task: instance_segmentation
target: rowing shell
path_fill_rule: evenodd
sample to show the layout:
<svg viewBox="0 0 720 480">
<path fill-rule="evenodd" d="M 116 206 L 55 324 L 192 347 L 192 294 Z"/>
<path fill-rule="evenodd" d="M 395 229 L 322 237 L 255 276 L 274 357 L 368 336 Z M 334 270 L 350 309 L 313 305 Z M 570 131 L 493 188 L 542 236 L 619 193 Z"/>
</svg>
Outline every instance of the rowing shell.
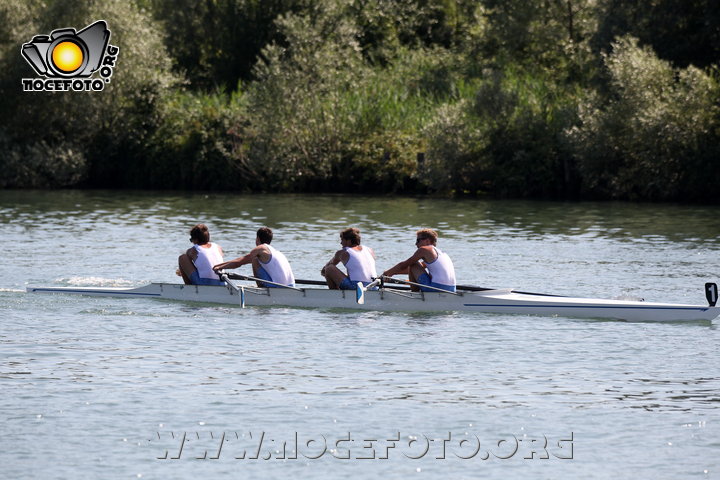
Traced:
<svg viewBox="0 0 720 480">
<path fill-rule="evenodd" d="M 661 322 L 666 321 L 709 321 L 720 315 L 720 306 L 657 303 L 641 301 L 579 298 L 515 292 L 511 290 L 486 290 L 478 292 L 462 292 L 457 295 L 442 293 L 413 292 L 396 290 L 389 288 L 365 292 L 365 304 L 357 304 L 355 291 L 342 291 L 317 288 L 304 288 L 295 290 L 280 288 L 260 288 L 247 286 L 243 288 L 245 306 L 282 306 L 306 308 L 340 308 L 382 311 L 427 312 L 462 311 L 468 312 L 535 315 Z M 92 296 L 134 298 L 149 298 L 234 305 L 241 305 L 241 292 L 225 286 L 201 286 L 163 283 L 154 283 L 135 288 L 27 287 L 27 293 L 76 294 Z"/>
</svg>

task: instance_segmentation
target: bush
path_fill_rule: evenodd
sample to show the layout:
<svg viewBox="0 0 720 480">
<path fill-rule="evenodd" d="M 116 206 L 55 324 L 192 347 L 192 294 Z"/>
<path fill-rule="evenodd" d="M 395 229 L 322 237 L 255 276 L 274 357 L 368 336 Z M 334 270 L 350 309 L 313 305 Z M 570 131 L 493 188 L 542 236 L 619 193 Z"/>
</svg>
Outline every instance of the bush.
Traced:
<svg viewBox="0 0 720 480">
<path fill-rule="evenodd" d="M 603 55 L 610 79 L 610 97 L 606 99 L 598 95 L 591 98 L 580 110 L 582 125 L 568 131 L 587 193 L 601 197 L 662 200 L 711 197 L 709 180 L 718 178 L 717 169 L 707 168 L 707 161 L 716 162 L 719 142 L 717 124 L 719 109 L 720 91 L 717 79 L 692 66 L 685 69 L 674 69 L 668 62 L 660 60 L 649 48 L 639 46 L 637 39 L 626 37 L 614 42 L 612 53 Z"/>
<path fill-rule="evenodd" d="M 402 189 L 415 184 L 410 178 L 414 172 L 418 150 L 422 145 L 418 132 L 439 100 L 452 95 L 451 61 L 433 52 L 422 50 L 415 52 L 402 49 L 397 61 L 384 69 L 375 67 L 366 62 L 357 40 L 360 31 L 346 16 L 346 2 L 329 2 L 318 8 L 311 17 L 285 16 L 279 23 L 288 46 L 272 45 L 263 52 L 264 61 L 258 64 L 255 73 L 257 80 L 248 86 L 246 116 L 241 120 L 244 146 L 237 159 L 262 177 L 267 189 L 344 191 Z"/>
<path fill-rule="evenodd" d="M 0 159 L 0 168 L 11 173 L 4 179 L 4 186 L 69 186 L 84 182 L 98 186 L 122 185 L 127 166 L 141 157 L 147 146 L 148 133 L 157 125 L 156 105 L 161 96 L 179 80 L 169 73 L 170 62 L 161 43 L 161 30 L 133 5 L 118 0 L 105 2 L 33 2 L 26 4 L 12 0 L 6 0 L 0 10 L 8 22 L 0 57 L 0 115 L 14 120 L 0 126 L 5 152 Z M 63 26 L 83 27 L 99 19 L 106 19 L 111 31 L 110 43 L 120 47 L 118 62 L 111 81 L 102 92 L 22 92 L 19 79 L 36 75 L 20 54 L 16 46 L 28 41 L 36 34 L 44 34 Z"/>
<path fill-rule="evenodd" d="M 474 97 L 454 105 L 441 107 L 437 112 L 436 120 L 425 129 L 428 139 L 429 175 L 425 176 L 430 187 L 437 190 L 519 197 L 527 196 L 554 197 L 571 194 L 573 186 L 572 167 L 565 161 L 566 153 L 560 133 L 574 121 L 574 91 L 563 90 L 542 75 L 506 69 L 502 72 L 486 72 L 486 78 L 475 89 Z"/>
<path fill-rule="evenodd" d="M 239 96 L 230 96 L 219 92 L 205 93 L 176 91 L 162 99 L 158 106 L 160 125 L 149 140 L 153 152 L 152 159 L 132 171 L 134 177 L 128 180 L 131 184 L 144 188 L 218 189 L 250 190 L 251 172 L 240 168 L 241 164 L 234 161 L 234 137 L 232 129 L 241 114 L 242 107 Z"/>
</svg>

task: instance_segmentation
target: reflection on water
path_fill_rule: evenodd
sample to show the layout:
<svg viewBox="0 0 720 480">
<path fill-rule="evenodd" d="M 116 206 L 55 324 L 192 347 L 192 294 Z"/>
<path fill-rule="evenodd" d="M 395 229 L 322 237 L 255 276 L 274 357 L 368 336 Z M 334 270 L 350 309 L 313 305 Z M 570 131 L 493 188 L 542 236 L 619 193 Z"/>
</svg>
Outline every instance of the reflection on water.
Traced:
<svg viewBox="0 0 720 480">
<path fill-rule="evenodd" d="M 539 236 L 554 235 L 613 238 L 652 242 L 668 241 L 695 244 L 706 242 L 717 244 L 720 240 L 720 225 L 716 208 L 692 205 L 644 204 L 613 202 L 551 202 L 512 200 L 449 199 L 425 197 L 376 197 L 329 195 L 284 195 L 183 194 L 155 192 L 75 191 L 48 192 L 26 191 L 0 191 L 0 222 L 20 225 L 28 229 L 62 225 L 67 219 L 78 219 L 89 226 L 100 220 L 121 225 L 150 225 L 175 221 L 180 227 L 200 220 L 213 225 L 222 233 L 251 228 L 262 224 L 295 232 L 295 239 L 306 238 L 314 233 L 356 225 L 363 230 L 392 235 L 425 226 L 435 227 L 448 238 L 477 235 L 480 240 L 486 236 Z"/>
</svg>

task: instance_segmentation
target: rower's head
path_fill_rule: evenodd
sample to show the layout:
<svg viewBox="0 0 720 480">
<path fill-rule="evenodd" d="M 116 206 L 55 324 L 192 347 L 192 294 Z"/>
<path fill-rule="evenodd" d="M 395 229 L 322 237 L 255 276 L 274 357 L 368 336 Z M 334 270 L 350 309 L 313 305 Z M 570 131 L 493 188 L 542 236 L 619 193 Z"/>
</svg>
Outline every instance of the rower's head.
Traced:
<svg viewBox="0 0 720 480">
<path fill-rule="evenodd" d="M 431 229 L 421 229 L 416 232 L 416 246 L 422 246 L 426 240 L 430 242 L 433 246 L 437 244 L 438 235 L 436 231 Z"/>
<path fill-rule="evenodd" d="M 353 247 L 361 245 L 361 237 L 359 229 L 350 227 L 340 232 L 341 245 L 344 241 L 348 242 L 348 246 Z"/>
<path fill-rule="evenodd" d="M 266 244 L 270 244 L 273 238 L 273 234 L 272 230 L 268 227 L 262 227 L 257 230 L 256 245 Z"/>
<path fill-rule="evenodd" d="M 190 241 L 195 244 L 202 245 L 206 244 L 210 242 L 210 235 L 208 227 L 204 224 L 196 224 L 190 231 Z"/>
</svg>

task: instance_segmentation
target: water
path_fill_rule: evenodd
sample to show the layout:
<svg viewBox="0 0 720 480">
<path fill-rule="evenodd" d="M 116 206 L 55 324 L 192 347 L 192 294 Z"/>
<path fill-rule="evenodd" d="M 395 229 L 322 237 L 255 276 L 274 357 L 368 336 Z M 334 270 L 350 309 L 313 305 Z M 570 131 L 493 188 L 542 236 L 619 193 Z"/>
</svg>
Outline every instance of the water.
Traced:
<svg viewBox="0 0 720 480">
<path fill-rule="evenodd" d="M 26 295 L 25 285 L 82 285 L 131 286 L 154 281 L 175 281 L 176 257 L 190 245 L 187 231 L 195 222 L 205 221 L 229 258 L 243 254 L 253 245 L 255 228 L 264 224 L 275 229 L 275 245 L 287 254 L 298 278 L 319 279 L 319 270 L 338 247 L 338 231 L 351 224 L 363 230 L 363 242 L 375 248 L 381 270 L 411 254 L 416 227 L 433 226 L 441 232 L 440 246 L 455 259 L 459 283 L 598 297 L 642 297 L 651 300 L 704 304 L 703 282 L 720 280 L 720 225 L 715 208 L 691 206 L 602 203 L 552 203 L 369 197 L 265 195 L 246 196 L 124 192 L 5 192 L 0 192 L 0 221 L 5 242 L 0 267 L 0 419 L 0 459 L 4 478 L 268 478 L 441 478 L 720 478 L 720 361 L 718 324 L 650 324 L 546 317 L 467 314 L 397 314 L 278 308 L 252 309 L 143 300 Z"/>
</svg>

